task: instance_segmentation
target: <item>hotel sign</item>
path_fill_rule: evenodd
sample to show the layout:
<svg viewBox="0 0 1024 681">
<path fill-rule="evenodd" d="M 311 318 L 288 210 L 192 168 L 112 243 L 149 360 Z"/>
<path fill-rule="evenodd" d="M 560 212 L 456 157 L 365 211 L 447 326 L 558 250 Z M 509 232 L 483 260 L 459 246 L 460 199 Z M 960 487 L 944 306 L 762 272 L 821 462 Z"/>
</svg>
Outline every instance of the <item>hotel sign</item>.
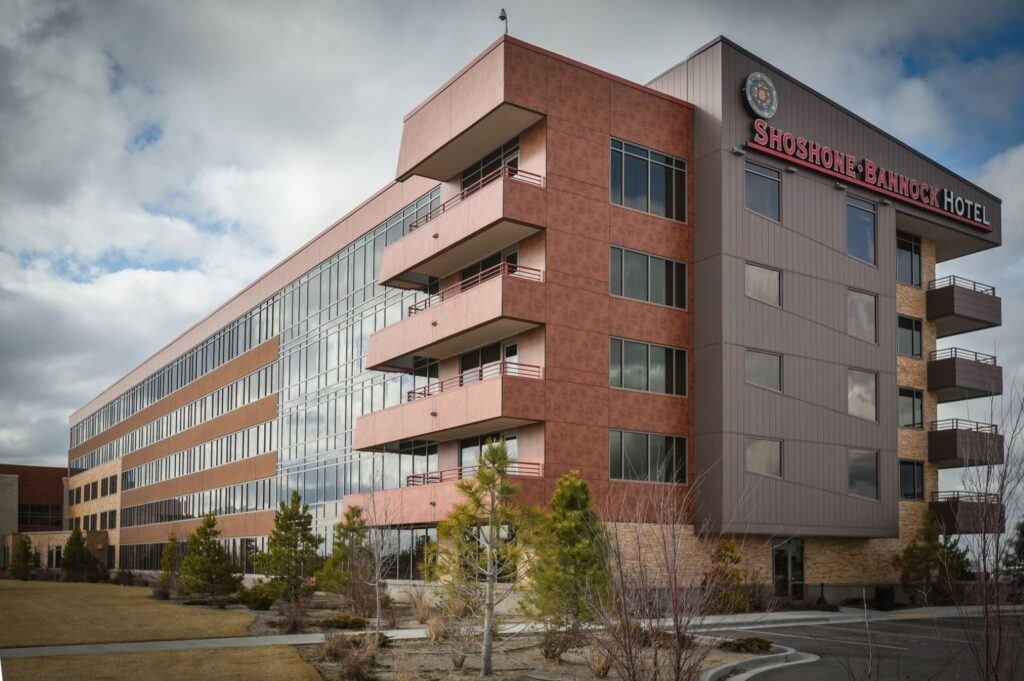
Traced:
<svg viewBox="0 0 1024 681">
<path fill-rule="evenodd" d="M 932 185 L 883 167 L 870 159 L 859 157 L 770 125 L 764 118 L 756 118 L 753 125 L 753 136 L 746 146 L 787 161 L 835 177 L 841 181 L 859 186 L 903 202 L 986 231 L 992 231 L 985 205 L 963 197 L 949 189 Z"/>
</svg>

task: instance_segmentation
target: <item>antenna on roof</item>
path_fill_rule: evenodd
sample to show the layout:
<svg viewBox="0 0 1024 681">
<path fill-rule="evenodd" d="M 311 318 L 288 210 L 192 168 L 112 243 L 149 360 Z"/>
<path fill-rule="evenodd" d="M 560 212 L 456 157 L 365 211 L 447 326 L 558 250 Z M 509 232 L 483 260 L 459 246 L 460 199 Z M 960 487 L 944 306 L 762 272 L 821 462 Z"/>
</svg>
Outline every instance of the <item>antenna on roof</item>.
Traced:
<svg viewBox="0 0 1024 681">
<path fill-rule="evenodd" d="M 508 16 L 506 10 L 502 7 L 498 17 L 500 21 L 504 22 L 505 28 L 505 35 L 509 34 L 508 33 Z"/>
</svg>

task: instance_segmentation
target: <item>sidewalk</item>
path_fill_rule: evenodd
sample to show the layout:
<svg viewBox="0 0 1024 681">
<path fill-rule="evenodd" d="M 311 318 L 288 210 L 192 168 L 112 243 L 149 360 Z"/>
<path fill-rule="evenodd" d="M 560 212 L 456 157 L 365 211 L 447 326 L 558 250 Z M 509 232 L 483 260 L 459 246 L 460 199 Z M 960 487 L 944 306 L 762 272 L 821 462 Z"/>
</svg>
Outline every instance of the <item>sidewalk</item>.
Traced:
<svg viewBox="0 0 1024 681">
<path fill-rule="evenodd" d="M 961 607 L 950 606 L 898 610 L 888 612 L 843 608 L 838 612 L 794 611 L 708 616 L 692 627 L 693 631 L 710 632 L 741 628 L 800 626 L 863 622 L 866 616 L 869 621 L 879 621 L 909 619 L 927 619 L 977 616 L 982 610 L 977 606 Z M 65 655 L 195 649 L 200 648 L 238 648 L 277 645 L 314 645 L 324 642 L 324 633 L 223 638 L 92 644 L 0 649 L 0 660 L 17 658 L 48 657 Z M 425 628 L 385 630 L 388 636 L 397 640 L 425 639 L 427 635 Z M 510 635 L 539 632 L 539 625 L 518 624 L 501 627 L 501 632 Z M 1014 606 L 1007 609 L 1014 612 L 1024 612 L 1024 606 Z"/>
</svg>

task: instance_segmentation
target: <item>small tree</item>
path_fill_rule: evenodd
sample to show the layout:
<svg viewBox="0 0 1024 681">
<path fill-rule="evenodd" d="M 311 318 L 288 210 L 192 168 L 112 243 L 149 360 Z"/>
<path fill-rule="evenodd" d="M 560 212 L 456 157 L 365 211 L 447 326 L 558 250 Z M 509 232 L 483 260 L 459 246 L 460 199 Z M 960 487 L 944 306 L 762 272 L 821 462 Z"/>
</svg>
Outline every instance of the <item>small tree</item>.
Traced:
<svg viewBox="0 0 1024 681">
<path fill-rule="evenodd" d="M 1018 602 L 1024 602 L 1024 520 L 1018 522 L 1014 533 L 1010 539 L 1003 560 L 1004 569 L 1012 586 L 1012 598 Z"/>
<path fill-rule="evenodd" d="M 540 519 L 533 556 L 527 569 L 528 583 L 522 602 L 523 611 L 530 617 L 540 621 L 548 630 L 565 627 L 575 631 L 584 623 L 593 620 L 587 605 L 588 598 L 607 598 L 608 578 L 605 568 L 605 528 L 596 511 L 588 484 L 574 471 L 559 479 L 547 513 Z"/>
<path fill-rule="evenodd" d="M 227 595 L 239 589 L 241 582 L 241 576 L 237 574 L 229 555 L 219 540 L 220 532 L 216 527 L 216 517 L 212 514 L 207 514 L 197 528 L 187 539 L 187 553 L 181 562 L 182 583 L 187 593 L 192 594 L 217 595 Z"/>
<path fill-rule="evenodd" d="M 156 591 L 158 595 L 165 598 L 180 588 L 181 584 L 181 566 L 182 560 L 177 532 L 173 528 L 168 536 L 167 542 L 164 546 L 161 558 L 161 573 Z"/>
<path fill-rule="evenodd" d="M 76 527 L 71 533 L 66 543 L 61 555 L 62 580 L 67 581 L 82 581 L 96 574 L 98 570 L 98 561 L 88 550 L 85 537 L 81 530 Z"/>
<path fill-rule="evenodd" d="M 256 566 L 260 572 L 277 578 L 282 584 L 282 595 L 289 601 L 295 603 L 302 595 L 306 581 L 313 576 L 320 561 L 317 551 L 324 539 L 314 533 L 312 516 L 307 505 L 302 503 L 298 491 L 293 491 L 289 502 L 280 502 L 276 515 L 275 526 L 268 540 L 268 551 L 256 556 Z"/>
<path fill-rule="evenodd" d="M 930 516 L 919 537 L 913 540 L 894 560 L 894 565 L 900 572 L 901 583 L 909 598 L 914 602 L 930 603 L 937 602 L 951 602 L 962 598 L 960 581 L 968 579 L 970 575 L 969 565 L 966 550 L 960 547 L 956 539 L 943 533 L 941 526 L 934 516 Z"/>
<path fill-rule="evenodd" d="M 369 616 L 375 608 L 375 597 L 372 589 L 373 569 L 371 553 L 367 545 L 369 530 L 361 506 L 350 506 L 345 511 L 344 517 L 334 528 L 332 553 L 316 576 L 319 587 L 325 591 L 344 595 L 349 601 L 353 609 L 360 615 Z"/>
<path fill-rule="evenodd" d="M 458 487 L 463 499 L 438 527 L 439 540 L 432 551 L 431 572 L 443 580 L 450 599 L 456 599 L 470 607 L 478 603 L 482 617 L 481 674 L 489 677 L 493 672 L 494 612 L 496 606 L 512 592 L 512 586 L 498 586 L 516 582 L 523 565 L 523 544 L 519 537 L 527 525 L 528 515 L 513 503 L 518 487 L 508 481 L 508 471 L 511 463 L 505 443 L 488 441 L 481 454 L 475 477 L 460 480 Z M 483 582 L 483 595 L 479 593 Z"/>
<path fill-rule="evenodd" d="M 739 566 L 742 557 L 735 539 L 722 537 L 718 540 L 713 551 L 709 568 L 705 574 L 703 585 L 708 590 L 712 605 L 723 613 L 746 612 L 752 608 L 752 598 L 743 588 L 744 576 Z"/>
<path fill-rule="evenodd" d="M 11 565 L 12 576 L 22 580 L 27 580 L 31 577 L 32 561 L 32 544 L 31 539 L 27 536 L 23 535 L 18 538 L 14 548 Z"/>
</svg>

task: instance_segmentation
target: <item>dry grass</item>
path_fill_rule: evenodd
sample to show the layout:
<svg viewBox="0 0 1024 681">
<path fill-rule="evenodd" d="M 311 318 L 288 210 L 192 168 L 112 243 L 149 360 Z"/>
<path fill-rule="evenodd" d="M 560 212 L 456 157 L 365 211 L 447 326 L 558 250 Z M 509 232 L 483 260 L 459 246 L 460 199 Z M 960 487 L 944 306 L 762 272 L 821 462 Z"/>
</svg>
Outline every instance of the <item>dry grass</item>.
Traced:
<svg viewBox="0 0 1024 681">
<path fill-rule="evenodd" d="M 196 679 L 216 679 L 220 681 L 251 681 L 255 679 L 287 679 L 291 681 L 321 681 L 321 677 L 312 666 L 304 662 L 292 646 L 272 646 L 266 647 L 223 649 L 196 649 L 180 651 L 159 651 L 132 653 L 79 655 L 44 658 L 7 659 L 3 663 L 3 681 L 45 681 L 62 678 L 89 679 L 95 681 L 134 681 L 141 678 L 150 681 L 192 681 Z"/>
<path fill-rule="evenodd" d="M 52 645 L 247 636 L 252 615 L 246 612 L 220 611 L 203 607 L 185 606 L 151 598 L 151 590 L 143 587 L 123 587 L 106 584 L 88 584 L 0 580 L 0 648 Z"/>
</svg>

